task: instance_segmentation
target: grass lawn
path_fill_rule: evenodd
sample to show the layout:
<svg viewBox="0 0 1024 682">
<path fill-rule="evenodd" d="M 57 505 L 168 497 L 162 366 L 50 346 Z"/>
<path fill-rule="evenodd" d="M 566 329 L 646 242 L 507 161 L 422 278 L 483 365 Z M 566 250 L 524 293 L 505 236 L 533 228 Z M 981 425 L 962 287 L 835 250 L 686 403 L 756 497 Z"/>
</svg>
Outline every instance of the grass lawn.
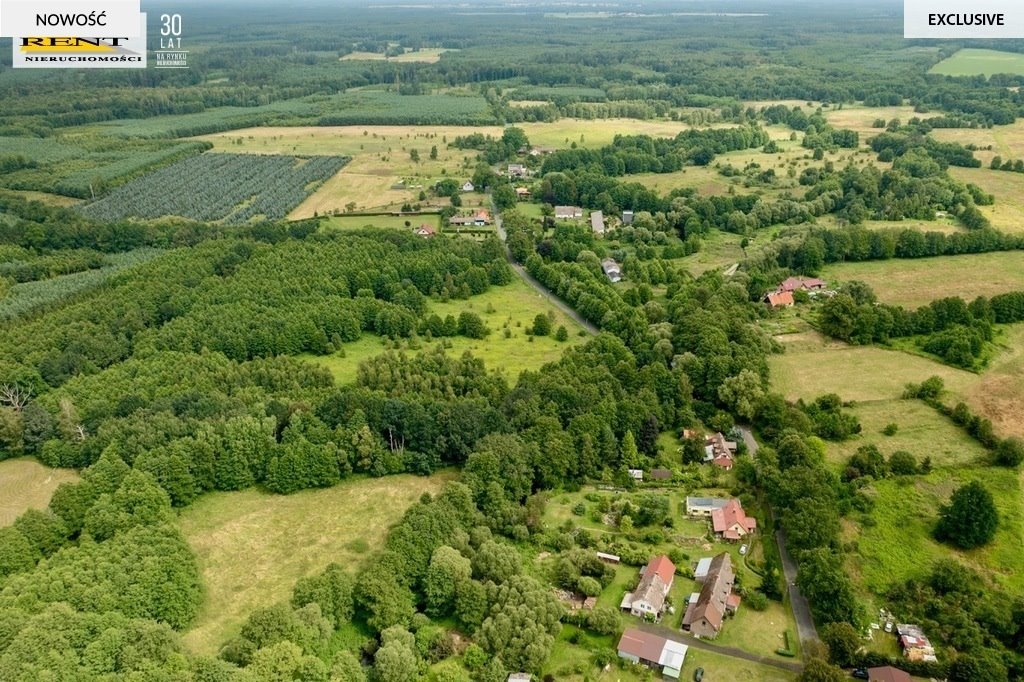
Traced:
<svg viewBox="0 0 1024 682">
<path fill-rule="evenodd" d="M 892 584 L 924 573 L 935 559 L 954 556 L 1017 595 L 1024 594 L 1024 574 L 1020 570 L 1024 557 L 1024 512 L 1023 508 L 1020 472 L 994 467 L 981 468 L 939 469 L 924 477 L 889 479 L 873 483 L 870 491 L 875 501 L 875 508 L 870 514 L 871 522 L 855 524 L 852 540 L 857 548 L 846 555 L 853 575 L 860 577 L 867 589 L 876 594 L 883 594 Z M 931 534 L 938 517 L 938 506 L 947 502 L 953 491 L 972 480 L 980 480 L 992 493 L 1000 514 L 1000 526 L 994 541 L 989 546 L 969 551 L 961 551 L 935 541 Z"/>
<path fill-rule="evenodd" d="M 1019 218 L 1024 209 L 1024 174 L 991 170 L 986 167 L 970 169 L 950 167 L 949 172 L 952 177 L 962 182 L 975 184 L 988 193 L 995 195 L 996 199 L 994 205 L 978 207 L 980 211 L 989 219 L 993 227 L 1008 233 L 1019 233 L 1024 231 L 1024 224 Z M 1019 123 L 1012 126 L 1006 126 L 1011 132 L 999 131 L 1000 135 L 1006 135 L 1005 146 L 1012 147 L 1012 151 L 1002 153 L 1004 158 L 1024 158 L 1024 124 Z M 994 152 L 977 151 L 976 156 L 987 166 Z M 952 136 L 944 135 L 936 136 L 944 140 Z"/>
<path fill-rule="evenodd" d="M 792 682 L 798 679 L 796 675 L 776 668 L 737 659 L 711 652 L 689 648 L 679 680 L 692 680 L 697 666 L 704 669 L 704 682 Z M 794 659 L 779 659 L 791 662 Z"/>
<path fill-rule="evenodd" d="M 179 526 L 199 560 L 204 589 L 204 601 L 199 617 L 183 638 L 187 646 L 196 654 L 213 655 L 240 627 L 245 618 L 255 609 L 287 599 L 296 581 L 336 561 L 353 570 L 382 543 L 387 531 L 423 492 L 436 493 L 452 475 L 444 472 L 428 478 L 407 475 L 347 481 L 328 489 L 303 491 L 287 496 L 274 495 L 255 489 L 207 494 L 182 512 Z"/>
<path fill-rule="evenodd" d="M 837 470 L 842 470 L 849 458 L 861 446 L 873 444 L 887 457 L 896 451 L 903 450 L 912 453 L 920 462 L 926 456 L 931 458 L 933 466 L 977 464 L 988 459 L 988 452 L 962 429 L 932 408 L 920 401 L 894 399 L 855 405 L 851 410 L 860 421 L 863 428 L 862 433 L 847 441 L 828 444 L 827 457 Z M 882 431 L 890 422 L 899 425 L 899 431 L 893 436 L 885 436 Z"/>
<path fill-rule="evenodd" d="M 512 283 L 467 300 L 454 300 L 446 302 L 431 301 L 429 311 L 443 317 L 450 314 L 457 318 L 461 312 L 468 310 L 478 313 L 491 330 L 491 335 L 482 340 L 454 337 L 443 340 L 449 353 L 459 355 L 467 351 L 484 360 L 488 369 L 500 371 L 510 382 L 514 382 L 522 371 L 538 369 L 549 362 L 558 360 L 566 349 L 582 341 L 577 324 L 555 308 L 531 287 L 516 276 Z M 344 346 L 345 355 L 316 356 L 306 355 L 301 357 L 325 366 L 330 370 L 339 384 L 350 383 L 356 379 L 359 361 L 386 351 L 385 340 L 365 333 L 361 340 Z M 553 331 L 561 325 L 565 325 L 570 335 L 566 342 L 555 341 L 554 336 L 529 338 L 525 333 L 537 314 L 546 314 L 550 311 L 554 313 Z M 421 341 L 421 349 L 434 347 L 443 341 Z M 415 354 L 419 349 L 411 350 L 403 346 L 407 353 Z M 510 335 L 506 338 L 504 332 L 507 327 Z"/>
<path fill-rule="evenodd" d="M 0 461 L 0 527 L 12 524 L 18 516 L 28 509 L 46 509 L 54 490 L 63 482 L 74 482 L 80 479 L 76 471 L 68 469 L 52 469 L 31 458 L 25 457 Z"/>
<path fill-rule="evenodd" d="M 844 105 L 842 109 L 832 108 L 823 110 L 826 120 L 834 127 L 842 129 L 856 130 L 860 133 L 862 142 L 881 131 L 873 126 L 875 119 L 883 119 L 889 121 L 895 118 L 905 122 L 914 117 L 923 119 L 938 115 L 937 113 L 926 114 L 916 113 L 912 106 L 899 106 L 873 107 L 861 105 Z"/>
<path fill-rule="evenodd" d="M 727 619 L 719 636 L 714 640 L 716 644 L 738 648 L 749 652 L 771 657 L 775 655 L 775 650 L 785 645 L 784 632 L 788 630 L 793 644 L 798 646 L 796 622 L 788 605 L 773 601 L 768 601 L 768 608 L 760 612 L 753 610 L 742 602 L 736 615 Z"/>
<path fill-rule="evenodd" d="M 967 48 L 960 50 L 950 57 L 943 60 L 932 67 L 929 73 L 951 76 L 967 76 L 982 75 L 987 77 L 996 74 L 1009 74 L 1024 75 L 1024 54 L 985 49 L 975 49 Z"/>
<path fill-rule="evenodd" d="M 832 284 L 860 280 L 870 285 L 882 302 L 915 308 L 945 297 L 958 296 L 969 301 L 978 296 L 988 296 L 1024 289 L 1024 252 L 999 252 L 995 253 L 950 256 L 899 261 L 898 265 L 890 261 L 833 264 L 824 268 L 822 277 Z"/>
<path fill-rule="evenodd" d="M 1013 435 L 1024 438 L 1024 324 L 1016 324 L 1005 328 L 1002 337 L 996 340 L 1002 349 L 975 383 L 966 390 L 966 401 L 973 408 L 992 420 L 997 432 L 1004 435 Z"/>
</svg>

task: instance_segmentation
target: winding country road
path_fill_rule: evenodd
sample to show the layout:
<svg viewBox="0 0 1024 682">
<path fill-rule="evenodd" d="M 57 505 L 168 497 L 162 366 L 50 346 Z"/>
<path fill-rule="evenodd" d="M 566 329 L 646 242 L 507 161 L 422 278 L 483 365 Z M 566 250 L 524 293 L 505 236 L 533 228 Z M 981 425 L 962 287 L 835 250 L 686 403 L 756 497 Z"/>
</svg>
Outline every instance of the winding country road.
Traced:
<svg viewBox="0 0 1024 682">
<path fill-rule="evenodd" d="M 801 644 L 819 641 L 819 637 L 815 627 L 807 600 L 802 594 L 796 582 L 798 568 L 787 549 L 784 531 L 780 529 L 775 532 L 776 539 L 780 552 L 780 557 L 792 608 L 797 625 L 798 632 Z M 738 427 L 741 433 L 749 454 L 752 458 L 758 451 L 759 445 L 748 427 Z M 774 512 L 771 513 L 774 521 Z"/>
<path fill-rule="evenodd" d="M 496 207 L 492 203 L 492 209 L 497 233 L 503 245 L 509 264 L 520 277 L 553 305 L 577 323 L 591 335 L 597 335 L 599 331 L 596 326 L 587 321 L 575 310 L 551 292 L 541 283 L 530 275 L 525 268 L 514 260 L 506 244 L 507 234 L 504 229 L 501 217 Z"/>
</svg>

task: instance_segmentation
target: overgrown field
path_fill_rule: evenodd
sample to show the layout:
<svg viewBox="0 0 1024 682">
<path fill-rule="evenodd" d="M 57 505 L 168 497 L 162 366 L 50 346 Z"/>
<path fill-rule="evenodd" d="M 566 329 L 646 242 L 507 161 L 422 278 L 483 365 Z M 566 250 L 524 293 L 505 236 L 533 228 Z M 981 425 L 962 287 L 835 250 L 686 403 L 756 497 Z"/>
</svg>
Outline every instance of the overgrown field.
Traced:
<svg viewBox="0 0 1024 682">
<path fill-rule="evenodd" d="M 0 527 L 10 525 L 20 514 L 29 509 L 46 509 L 54 490 L 63 482 L 75 482 L 80 478 L 74 470 L 66 469 L 52 469 L 31 458 L 19 458 L 0 461 Z"/>
<path fill-rule="evenodd" d="M 425 492 L 436 493 L 452 475 L 443 473 L 427 478 L 407 475 L 349 481 L 328 489 L 303 491 L 289 496 L 276 496 L 254 489 L 238 492 L 208 494 L 185 510 L 180 517 L 180 528 L 198 557 L 206 596 L 198 619 L 183 638 L 195 653 L 214 655 L 253 610 L 286 599 L 299 578 L 317 572 L 333 561 L 356 570 L 364 559 L 378 549 L 390 526 Z"/>
<path fill-rule="evenodd" d="M 278 155 L 206 154 L 182 161 L 145 176 L 117 190 L 110 195 L 83 208 L 87 215 L 95 219 L 115 220 L 127 217 L 154 218 L 170 215 L 209 221 L 221 220 L 230 224 L 240 224 L 255 218 L 282 219 L 321 183 L 336 174 L 349 160 L 345 156 L 321 156 L 306 158 Z"/>
<path fill-rule="evenodd" d="M 0 295 L 0 320 L 10 319 L 52 305 L 63 302 L 74 296 L 97 288 L 116 275 L 126 270 L 149 261 L 162 253 L 160 249 L 142 248 L 133 251 L 105 256 L 106 265 L 101 268 L 83 271 L 52 278 L 15 284 L 4 295 Z"/>
<path fill-rule="evenodd" d="M 523 370 L 536 370 L 545 364 L 557 360 L 565 350 L 581 340 L 579 325 L 558 310 L 521 279 L 515 278 L 510 285 L 493 288 L 488 292 L 465 301 L 430 302 L 430 312 L 443 317 L 451 315 L 457 318 L 464 311 L 476 312 L 492 332 L 482 341 L 458 336 L 430 342 L 420 338 L 418 347 L 410 348 L 406 341 L 399 348 L 412 355 L 442 343 L 450 356 L 458 356 L 468 351 L 485 362 L 486 368 L 502 373 L 512 383 Z M 364 334 L 359 341 L 343 345 L 343 352 L 325 356 L 302 356 L 308 360 L 326 367 L 340 384 L 354 382 L 360 362 L 383 352 L 394 345 L 377 336 Z M 528 337 L 525 332 L 533 323 L 537 314 L 554 315 L 552 336 Z M 553 335 L 562 324 L 568 330 L 568 341 L 558 342 Z"/>
<path fill-rule="evenodd" d="M 868 283 L 882 302 L 915 308 L 941 298 L 957 296 L 969 301 L 979 296 L 989 296 L 1024 289 L 1024 252 L 1006 252 L 952 256 L 900 261 L 897 265 L 890 261 L 875 261 L 829 265 L 822 272 L 822 277 L 832 284 L 857 280 Z"/>
<path fill-rule="evenodd" d="M 929 72 L 942 75 L 953 76 L 971 76 L 982 75 L 987 77 L 996 74 L 1007 74 L 1024 75 L 1024 54 L 986 49 L 965 48 L 960 50 L 950 57 L 943 60 L 931 68 Z"/>
<path fill-rule="evenodd" d="M 883 594 L 891 586 L 908 578 L 922 576 L 937 559 L 952 555 L 1015 594 L 1024 594 L 1024 574 L 1019 570 L 1024 558 L 1024 509 L 1022 505 L 1021 475 L 1017 471 L 996 467 L 943 468 L 923 477 L 885 479 L 871 484 L 871 495 L 875 501 L 874 509 L 860 521 L 849 539 L 857 544 L 857 551 L 848 554 L 849 562 L 865 588 L 876 594 Z M 940 506 L 947 502 L 955 489 L 973 480 L 980 480 L 993 495 L 1000 517 L 1000 525 L 994 541 L 989 545 L 972 551 L 960 551 L 935 541 L 932 535 Z"/>
<path fill-rule="evenodd" d="M 11 161 L 16 166 L 0 175 L 0 187 L 18 190 L 38 191 L 85 199 L 101 194 L 107 189 L 144 172 L 185 157 L 198 154 L 209 146 L 204 143 L 133 140 L 123 140 L 113 144 L 109 138 L 97 135 L 76 134 L 64 137 L 48 138 L 20 138 L 0 137 L 0 157 Z"/>
</svg>

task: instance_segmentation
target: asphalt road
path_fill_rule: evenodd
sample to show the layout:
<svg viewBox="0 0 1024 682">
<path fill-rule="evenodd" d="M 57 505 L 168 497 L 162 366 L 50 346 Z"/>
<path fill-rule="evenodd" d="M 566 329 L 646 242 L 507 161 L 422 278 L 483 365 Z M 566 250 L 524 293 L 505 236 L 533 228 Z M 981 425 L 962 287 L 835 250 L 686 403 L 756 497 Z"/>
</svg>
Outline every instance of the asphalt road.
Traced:
<svg viewBox="0 0 1024 682">
<path fill-rule="evenodd" d="M 796 583 L 798 567 L 787 550 L 784 530 L 778 529 L 775 534 L 779 549 L 784 576 L 801 643 L 820 641 L 813 620 L 807 600 L 802 594 Z M 751 457 L 755 455 L 760 447 L 748 427 L 738 427 Z"/>
<path fill-rule="evenodd" d="M 596 335 L 600 332 L 596 326 L 587 321 L 572 308 L 552 293 L 541 283 L 531 276 L 522 265 L 518 264 L 512 257 L 506 245 L 505 248 L 506 256 L 514 271 L 528 284 L 553 305 L 584 328 L 589 334 Z M 500 214 L 492 204 L 493 214 L 497 233 L 504 246 L 508 238 L 503 226 Z"/>
</svg>

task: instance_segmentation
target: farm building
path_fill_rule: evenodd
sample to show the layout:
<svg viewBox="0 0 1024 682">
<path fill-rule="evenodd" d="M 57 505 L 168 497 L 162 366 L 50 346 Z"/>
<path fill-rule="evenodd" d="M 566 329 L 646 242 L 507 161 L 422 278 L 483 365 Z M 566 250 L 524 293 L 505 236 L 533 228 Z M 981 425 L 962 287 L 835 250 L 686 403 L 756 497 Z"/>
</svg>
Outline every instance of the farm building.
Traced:
<svg viewBox="0 0 1024 682">
<path fill-rule="evenodd" d="M 773 293 L 768 293 L 765 297 L 765 301 L 770 308 L 791 307 L 795 305 L 795 301 L 792 292 L 775 292 Z"/>
<path fill-rule="evenodd" d="M 740 597 L 732 594 L 735 577 L 729 554 L 724 552 L 711 559 L 701 590 L 694 599 L 692 595 L 682 620 L 682 628 L 701 638 L 713 639 L 720 633 L 726 615 L 734 614 L 739 607 Z"/>
<path fill-rule="evenodd" d="M 590 216 L 591 224 L 593 233 L 598 236 L 604 236 L 606 229 L 603 212 L 599 211 L 593 211 Z"/>
<path fill-rule="evenodd" d="M 802 278 L 790 277 L 782 282 L 775 293 L 782 293 L 798 291 L 818 291 L 823 290 L 827 287 L 827 283 L 821 279 L 813 278 Z"/>
<path fill-rule="evenodd" d="M 479 227 L 491 224 L 491 217 L 488 211 L 482 209 L 477 211 L 473 215 L 467 216 L 452 216 L 449 220 L 449 224 L 453 226 L 474 226 Z"/>
<path fill-rule="evenodd" d="M 712 559 L 711 557 L 705 557 L 698 561 L 694 571 L 694 580 L 698 582 L 704 582 L 710 570 Z"/>
<path fill-rule="evenodd" d="M 913 661 L 935 662 L 937 660 L 934 649 L 929 640 L 918 625 L 908 624 L 897 624 L 896 629 L 899 636 L 899 642 L 906 659 Z"/>
<path fill-rule="evenodd" d="M 711 512 L 712 526 L 716 535 L 725 540 L 736 541 L 755 531 L 757 524 L 756 519 L 747 516 L 744 511 L 740 502 L 735 499 L 731 499 L 722 507 Z"/>
<path fill-rule="evenodd" d="M 612 283 L 619 283 L 622 279 L 621 268 L 615 260 L 608 258 L 601 261 L 602 268 L 605 274 Z"/>
<path fill-rule="evenodd" d="M 714 510 L 723 508 L 730 501 L 722 498 L 686 497 L 686 511 L 689 516 L 711 516 Z"/>
<path fill-rule="evenodd" d="M 583 215 L 583 209 L 576 206 L 556 206 L 554 209 L 554 217 L 559 220 L 581 219 Z"/>
<path fill-rule="evenodd" d="M 619 657 L 637 663 L 644 665 L 660 672 L 663 676 L 674 679 L 679 679 L 688 648 L 685 644 L 666 639 L 657 635 L 630 628 L 623 633 L 617 647 Z"/>
<path fill-rule="evenodd" d="M 891 666 L 868 668 L 868 678 L 869 682 L 912 682 L 912 678 L 907 672 Z"/>
<path fill-rule="evenodd" d="M 619 607 L 624 611 L 628 611 L 633 615 L 639 617 L 650 617 L 658 620 L 665 609 L 665 600 L 673 584 L 675 571 L 675 566 L 665 555 L 651 559 L 647 565 L 641 569 L 641 577 L 637 587 L 633 592 L 627 592 Z"/>
</svg>

